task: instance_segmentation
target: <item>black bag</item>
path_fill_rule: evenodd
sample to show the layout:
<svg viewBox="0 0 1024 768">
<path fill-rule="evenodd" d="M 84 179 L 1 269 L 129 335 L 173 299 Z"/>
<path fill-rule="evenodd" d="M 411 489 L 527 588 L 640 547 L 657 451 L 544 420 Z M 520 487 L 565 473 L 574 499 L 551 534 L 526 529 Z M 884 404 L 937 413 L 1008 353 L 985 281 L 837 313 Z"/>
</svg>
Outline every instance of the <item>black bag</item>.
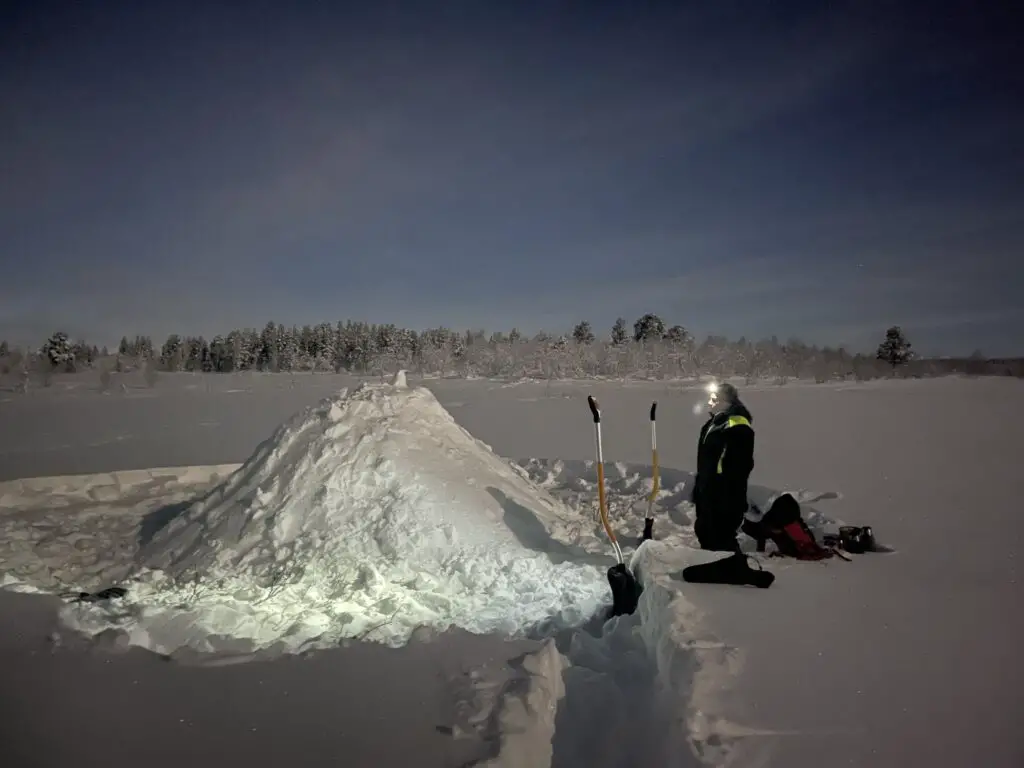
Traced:
<svg viewBox="0 0 1024 768">
<path fill-rule="evenodd" d="M 822 560 L 830 557 L 834 554 L 830 549 L 820 546 L 815 539 L 813 533 L 801 517 L 799 504 L 791 494 L 785 492 L 773 501 L 772 505 L 758 522 L 745 519 L 740 529 L 757 542 L 757 551 L 764 552 L 766 539 L 771 539 L 776 545 L 780 555 L 803 560 Z"/>
<path fill-rule="evenodd" d="M 841 547 L 846 551 L 855 554 L 860 554 L 875 550 L 876 545 L 873 532 L 870 526 L 857 527 L 855 526 L 841 526 L 839 529 L 839 539 Z"/>
</svg>

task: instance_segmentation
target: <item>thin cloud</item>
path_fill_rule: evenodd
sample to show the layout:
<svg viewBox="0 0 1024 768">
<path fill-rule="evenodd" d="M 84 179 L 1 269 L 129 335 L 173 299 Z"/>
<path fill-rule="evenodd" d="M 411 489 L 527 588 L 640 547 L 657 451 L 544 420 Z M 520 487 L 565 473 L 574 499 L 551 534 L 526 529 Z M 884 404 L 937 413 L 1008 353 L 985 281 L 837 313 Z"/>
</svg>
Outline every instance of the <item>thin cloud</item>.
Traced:
<svg viewBox="0 0 1024 768">
<path fill-rule="evenodd" d="M 935 116 L 889 85 L 885 71 L 903 78 L 918 49 L 903 50 L 901 26 L 849 3 L 830 4 L 782 25 L 764 8 L 737 14 L 716 4 L 663 14 L 641 9 L 596 11 L 585 19 L 555 13 L 540 27 L 519 8 L 462 15 L 320 11 L 316 26 L 305 17 L 280 17 L 288 33 L 259 60 L 249 56 L 273 35 L 266 19 L 209 11 L 207 30 L 233 30 L 224 40 L 186 36 L 189 54 L 171 73 L 156 65 L 193 22 L 183 16 L 144 58 L 153 73 L 112 71 L 98 94 L 84 89 L 69 61 L 20 77 L 0 68 L 6 119 L 0 127 L 0 231 L 5 270 L 0 293 L 0 326 L 42 336 L 57 327 L 105 338 L 126 333 L 214 333 L 271 319 L 299 323 L 350 317 L 405 325 L 565 330 L 585 317 L 599 327 L 652 310 L 685 326 L 748 336 L 836 334 L 923 317 L 923 330 L 953 338 L 927 317 L 983 318 L 1009 304 L 1023 234 L 1012 180 L 982 184 L 974 157 L 985 138 L 1000 140 L 1009 158 L 1020 109 L 970 104 L 944 117 L 941 137 L 920 129 Z M 90 78 L 119 60 L 115 38 L 80 37 L 74 61 L 88 61 Z M 892 134 L 861 139 L 849 115 L 891 118 Z M 898 167 L 859 172 L 852 157 Z M 135 23 L 148 30 L 152 18 L 142 9 Z"/>
</svg>

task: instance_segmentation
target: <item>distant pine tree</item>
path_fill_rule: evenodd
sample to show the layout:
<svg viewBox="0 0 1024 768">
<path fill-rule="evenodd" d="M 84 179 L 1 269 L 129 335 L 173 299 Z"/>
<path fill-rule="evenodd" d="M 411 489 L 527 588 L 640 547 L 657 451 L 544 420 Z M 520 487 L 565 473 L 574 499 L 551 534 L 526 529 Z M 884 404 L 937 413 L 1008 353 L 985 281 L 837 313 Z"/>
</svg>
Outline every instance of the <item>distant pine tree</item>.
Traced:
<svg viewBox="0 0 1024 768">
<path fill-rule="evenodd" d="M 278 326 L 272 321 L 267 323 L 260 335 L 256 365 L 260 370 L 271 371 L 278 371 L 278 356 L 277 352 L 278 342 Z"/>
<path fill-rule="evenodd" d="M 692 338 L 688 331 L 681 325 L 674 325 L 665 332 L 665 340 L 672 345 L 681 347 L 692 343 Z"/>
<path fill-rule="evenodd" d="M 572 335 L 575 342 L 580 345 L 587 345 L 592 344 L 596 339 L 589 322 L 584 320 L 577 324 L 573 330 Z"/>
<path fill-rule="evenodd" d="M 171 334 L 164 343 L 161 349 L 160 363 L 164 370 L 171 371 L 178 371 L 183 367 L 185 359 L 184 345 L 180 336 L 176 334 Z"/>
<path fill-rule="evenodd" d="M 627 340 L 627 335 L 626 324 L 624 318 L 620 317 L 616 319 L 611 330 L 611 343 L 616 346 L 619 346 L 625 344 Z"/>
<path fill-rule="evenodd" d="M 58 331 L 47 340 L 40 351 L 42 355 L 54 369 L 60 368 L 70 372 L 74 370 L 75 362 L 74 349 L 66 332 Z"/>
<path fill-rule="evenodd" d="M 665 325 L 661 318 L 654 314 L 648 313 L 639 318 L 634 324 L 634 340 L 638 342 L 643 342 L 659 340 L 665 336 Z"/>
<path fill-rule="evenodd" d="M 885 340 L 879 345 L 876 355 L 877 359 L 890 365 L 894 372 L 897 367 L 906 363 L 913 359 L 914 355 L 911 344 L 906 338 L 899 326 L 894 326 L 887 329 Z"/>
</svg>

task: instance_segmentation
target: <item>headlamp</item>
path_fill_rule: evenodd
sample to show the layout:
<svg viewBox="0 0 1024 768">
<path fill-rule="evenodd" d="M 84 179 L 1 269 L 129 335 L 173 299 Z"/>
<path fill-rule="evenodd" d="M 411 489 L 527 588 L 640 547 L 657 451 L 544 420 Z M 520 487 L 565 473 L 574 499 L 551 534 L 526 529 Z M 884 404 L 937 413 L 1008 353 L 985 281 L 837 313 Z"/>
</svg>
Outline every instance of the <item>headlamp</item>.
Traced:
<svg viewBox="0 0 1024 768">
<path fill-rule="evenodd" d="M 718 391 L 719 387 L 717 382 L 710 382 L 706 387 L 708 394 L 708 406 L 713 407 L 717 405 L 718 401 Z"/>
</svg>

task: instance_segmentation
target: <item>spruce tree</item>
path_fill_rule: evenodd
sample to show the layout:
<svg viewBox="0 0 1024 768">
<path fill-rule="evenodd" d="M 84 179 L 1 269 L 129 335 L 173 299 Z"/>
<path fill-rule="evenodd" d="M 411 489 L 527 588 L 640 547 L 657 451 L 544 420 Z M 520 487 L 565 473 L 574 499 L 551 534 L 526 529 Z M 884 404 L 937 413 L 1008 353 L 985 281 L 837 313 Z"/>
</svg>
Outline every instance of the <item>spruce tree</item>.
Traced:
<svg viewBox="0 0 1024 768">
<path fill-rule="evenodd" d="M 910 361 L 913 357 L 912 345 L 906 338 L 899 326 L 894 326 L 887 329 L 885 340 L 879 345 L 876 355 L 877 359 L 888 363 L 894 371 L 897 367 Z"/>
</svg>

